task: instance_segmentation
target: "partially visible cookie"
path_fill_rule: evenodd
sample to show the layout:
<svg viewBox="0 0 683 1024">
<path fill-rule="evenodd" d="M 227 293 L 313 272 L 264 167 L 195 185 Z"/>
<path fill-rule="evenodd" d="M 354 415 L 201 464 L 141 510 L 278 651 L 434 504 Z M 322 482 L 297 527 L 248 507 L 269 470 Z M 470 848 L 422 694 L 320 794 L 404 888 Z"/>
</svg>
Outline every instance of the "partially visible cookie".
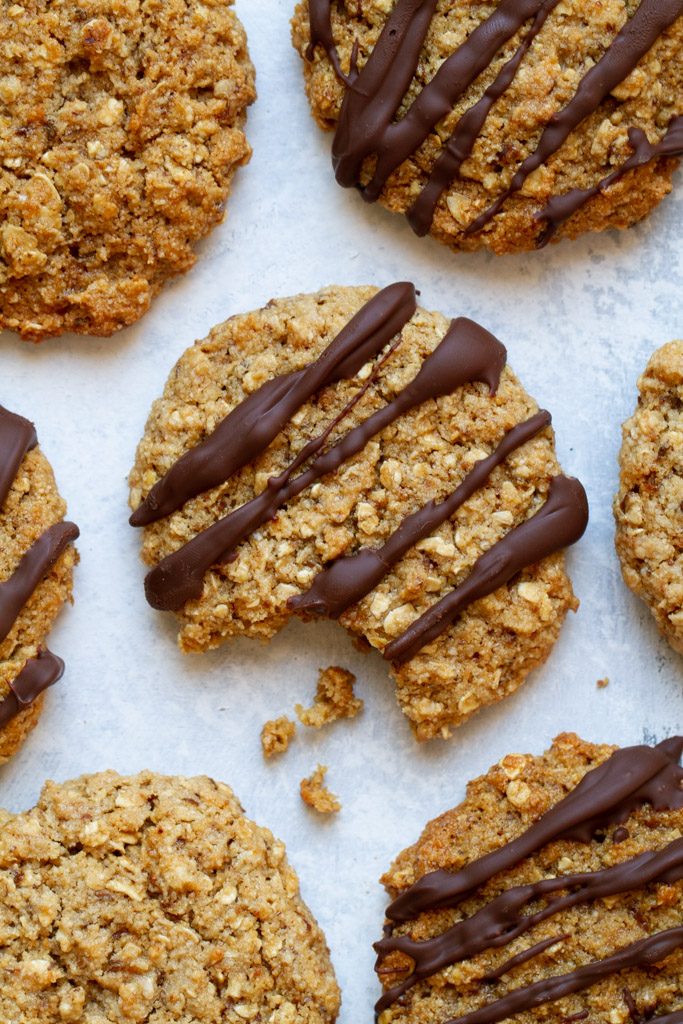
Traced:
<svg viewBox="0 0 683 1024">
<path fill-rule="evenodd" d="M 304 62 L 305 84 L 313 115 L 322 128 L 335 131 L 331 154 L 338 184 L 358 189 L 366 201 L 380 201 L 389 211 L 405 213 L 415 233 L 431 235 L 454 250 L 489 249 L 498 254 L 530 250 L 553 238 L 574 238 L 587 231 L 629 227 L 649 213 L 672 188 L 672 176 L 683 150 L 683 8 L 678 0 L 571 0 L 421 0 L 299 0 L 293 18 L 293 42 Z"/>
<path fill-rule="evenodd" d="M 128 779 L 109 771 L 61 784 L 47 782 L 36 807 L 22 814 L 5 816 L 0 834 L 0 1019 L 17 1024 L 91 1024 L 145 1022 L 152 1024 L 237 1024 L 260 1020 L 278 1024 L 327 1024 L 337 1019 L 339 993 L 323 935 L 300 896 L 297 876 L 287 862 L 284 845 L 245 816 L 231 789 L 208 778 L 172 778 L 145 772 Z"/>
<path fill-rule="evenodd" d="M 385 990 L 378 1004 L 378 1024 L 486 1024 L 512 1020 L 517 1024 L 566 1024 L 583 1021 L 592 1024 L 638 1024 L 645 1021 L 682 1024 L 683 1008 L 680 981 L 683 971 L 683 771 L 680 766 L 683 737 L 674 737 L 655 746 L 617 748 L 583 742 L 576 735 L 564 734 L 541 756 L 510 754 L 468 786 L 465 801 L 428 824 L 416 843 L 400 854 L 383 879 L 391 899 L 383 938 L 376 944 L 378 976 Z"/>
<path fill-rule="evenodd" d="M 64 667 L 63 662 L 44 647 L 46 638 L 63 604 L 71 598 L 73 569 L 78 557 L 72 545 L 79 532 L 74 523 L 64 522 L 66 507 L 58 492 L 51 467 L 39 447 L 33 423 L 0 407 L 0 763 L 6 761 L 18 748 L 37 722 L 43 703 L 45 689 L 60 678 Z"/>
<path fill-rule="evenodd" d="M 0 16 L 0 330 L 8 327 L 34 342 L 69 331 L 105 336 L 141 318 L 167 278 L 188 270 L 196 260 L 194 245 L 220 221 L 236 168 L 247 161 L 251 153 L 243 132 L 247 107 L 254 99 L 254 75 L 242 27 L 231 8 L 233 0 L 166 0 L 162 3 L 120 3 L 115 0 L 33 0 L 29 3 L 3 5 Z"/>
<path fill-rule="evenodd" d="M 384 655 L 396 679 L 399 703 L 420 739 L 444 735 L 479 709 L 512 693 L 552 649 L 567 611 L 577 607 L 561 550 L 581 536 L 587 521 L 586 495 L 579 483 L 560 474 L 548 412 L 538 410 L 506 363 L 505 347 L 486 330 L 465 317 L 451 321 L 417 307 L 414 287 L 403 281 L 384 289 L 331 287 L 319 293 L 272 301 L 265 309 L 230 319 L 182 355 L 150 415 L 130 478 L 133 525 L 144 527 L 142 555 L 152 568 L 145 583 L 148 600 L 156 608 L 175 611 L 181 621 L 180 646 L 186 652 L 210 649 L 235 635 L 270 638 L 294 615 L 333 617 Z"/>
<path fill-rule="evenodd" d="M 655 351 L 638 383 L 640 394 L 636 412 L 623 426 L 623 439 L 620 457 L 620 487 L 614 502 L 616 525 L 616 543 L 625 582 L 650 608 L 660 629 L 674 649 L 683 653 L 683 341 L 674 341 Z"/>
</svg>

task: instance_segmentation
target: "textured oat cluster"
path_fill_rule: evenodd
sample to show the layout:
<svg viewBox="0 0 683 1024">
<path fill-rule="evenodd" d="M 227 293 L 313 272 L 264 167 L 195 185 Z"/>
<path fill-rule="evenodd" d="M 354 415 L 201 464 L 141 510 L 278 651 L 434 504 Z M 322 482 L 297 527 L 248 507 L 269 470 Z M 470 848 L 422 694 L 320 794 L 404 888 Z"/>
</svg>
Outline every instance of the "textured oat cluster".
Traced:
<svg viewBox="0 0 683 1024">
<path fill-rule="evenodd" d="M 508 430 L 538 410 L 508 366 L 495 399 L 483 384 L 469 385 L 442 399 L 427 402 L 389 427 L 339 470 L 304 492 L 240 547 L 234 560 L 210 568 L 201 597 L 181 610 L 179 644 L 185 652 L 207 650 L 236 635 L 269 639 L 289 620 L 288 598 L 305 590 L 324 564 L 363 545 L 379 546 L 404 518 L 431 499 L 440 500 L 450 493 L 477 460 L 489 454 Z M 333 287 L 312 295 L 274 300 L 264 309 L 228 320 L 183 354 L 151 412 L 130 478 L 132 508 L 136 508 L 159 477 L 189 448 L 201 441 L 245 396 L 276 375 L 301 368 L 322 351 L 377 289 Z M 567 610 L 576 606 L 561 552 L 522 572 L 514 582 L 473 605 L 449 630 L 395 672 L 399 702 L 420 739 L 442 735 L 480 708 L 508 696 L 551 651 Z M 550 478 L 559 471 L 551 430 L 546 430 L 495 470 L 488 484 L 460 509 L 457 516 L 411 550 L 370 595 L 342 616 L 341 624 L 379 650 L 466 576 L 477 557 L 545 503 Z M 179 511 L 145 529 L 142 555 L 150 566 L 262 490 L 315 435 L 328 426 L 372 371 L 367 364 L 355 379 L 332 386 L 304 405 L 261 457 L 220 486 L 192 500 Z M 424 359 L 444 337 L 450 321 L 420 308 L 403 330 L 401 342 L 374 384 L 330 437 L 331 443 L 391 399 L 416 375 Z"/>
<path fill-rule="evenodd" d="M 59 495 L 51 467 L 38 447 L 26 454 L 5 503 L 0 508 L 0 581 L 9 578 L 26 552 L 48 528 L 64 518 L 66 505 Z M 73 568 L 77 561 L 76 550 L 70 545 L 50 569 L 22 610 L 7 637 L 0 644 L 0 701 L 9 693 L 9 683 L 16 678 L 28 659 L 34 657 L 43 645 L 62 606 L 71 597 Z M 0 731 L 0 763 L 4 762 L 16 751 L 38 720 L 44 699 L 44 694 Z"/>
<path fill-rule="evenodd" d="M 353 687 L 357 678 L 349 671 L 336 665 L 320 670 L 313 706 L 305 708 L 298 703 L 295 708 L 297 716 L 303 725 L 317 729 L 343 718 L 353 718 L 363 709 L 363 701 L 355 697 Z"/>
<path fill-rule="evenodd" d="M 511 990 L 551 976 L 566 973 L 587 962 L 609 956 L 618 949 L 661 930 L 679 926 L 683 882 L 655 886 L 562 911 L 503 948 L 489 950 L 417 984 L 401 1001 L 381 1014 L 379 1024 L 440 1024 L 503 996 Z M 589 744 L 570 734 L 564 734 L 544 756 L 507 755 L 485 775 L 469 784 L 464 802 L 430 823 L 414 846 L 401 853 L 383 879 L 392 898 L 427 872 L 440 868 L 455 870 L 518 836 L 577 785 L 586 772 L 604 761 L 614 748 Z M 615 844 L 613 828 L 600 840 L 585 844 L 558 839 L 516 867 L 496 877 L 456 910 L 435 911 L 397 929 L 396 934 L 410 933 L 416 939 L 430 938 L 478 909 L 505 889 L 555 875 L 601 870 L 678 839 L 683 828 L 683 811 L 655 813 L 647 806 L 635 812 L 626 823 L 630 838 Z M 539 1008 L 514 1015 L 515 1024 L 561 1023 L 580 1013 L 592 1024 L 633 1024 L 623 992 L 629 990 L 644 1021 L 680 1007 L 680 980 L 683 969 L 683 953 L 679 950 L 652 970 L 625 970 L 584 991 Z M 516 954 L 545 939 L 562 935 L 564 940 L 497 981 L 485 984 L 481 980 Z M 384 964 L 396 970 L 381 977 L 387 987 L 401 980 L 410 966 L 403 954 L 393 952 Z"/>
<path fill-rule="evenodd" d="M 265 1019 L 274 1024 L 325 1024 L 337 1018 L 339 994 L 323 936 L 300 897 L 297 877 L 286 860 L 284 846 L 267 831 L 248 820 L 230 789 L 207 778 L 170 778 L 147 773 L 128 779 L 109 771 L 63 784 L 47 783 L 35 809 L 15 816 L 0 812 L 0 1019 L 15 1024 L 131 1024 L 138 1021 L 153 1024 L 238 1024 Z"/>
<path fill-rule="evenodd" d="M 653 143 L 661 139 L 672 117 L 683 113 L 683 17 L 677 21 L 611 96 L 572 134 L 557 154 L 529 178 L 522 190 L 482 232 L 465 238 L 464 229 L 505 190 L 523 159 L 535 148 L 546 122 L 571 99 L 581 78 L 604 52 L 638 4 L 636 0 L 563 0 L 542 28 L 509 90 L 496 102 L 471 155 L 462 166 L 460 178 L 450 186 L 439 202 L 431 234 L 455 250 L 472 250 L 484 246 L 499 254 L 533 249 L 543 226 L 534 217 L 552 195 L 594 186 L 632 154 L 627 135 L 629 127 L 642 128 Z M 573 216 L 556 236 L 573 238 L 587 231 L 628 227 L 646 215 L 670 191 L 675 159 L 661 159 L 628 175 Z M 464 112 L 477 102 L 521 43 L 527 25 L 504 48 L 416 152 L 391 175 L 380 199 L 393 212 L 405 212 L 416 199 L 445 143 Z M 450 54 L 496 9 L 499 0 L 441 0 L 425 41 L 417 71 L 398 113 L 400 117 Z M 332 0 L 333 33 L 344 71 L 349 71 L 352 49 L 356 45 L 359 68 L 365 64 L 393 7 L 391 0 Z M 317 48 L 312 64 L 304 60 L 305 81 L 313 115 L 321 128 L 332 129 L 338 120 L 344 90 L 321 46 Z M 293 21 L 293 42 L 303 59 L 310 40 L 307 0 L 298 2 Z M 367 162 L 362 181 L 370 177 L 371 161 Z"/>
<path fill-rule="evenodd" d="M 35 341 L 67 331 L 106 335 L 142 317 L 166 279 L 191 267 L 195 260 L 193 245 L 221 220 L 234 171 L 251 154 L 243 132 L 246 107 L 254 98 L 254 77 L 242 28 L 226 0 L 27 0 L 23 3 L 4 3 L 0 12 L 0 328 L 8 327 Z"/>
<path fill-rule="evenodd" d="M 300 794 L 302 799 L 307 805 L 320 814 L 331 814 L 338 813 L 341 809 L 341 804 L 338 798 L 328 788 L 325 783 L 325 778 L 328 770 L 327 766 L 318 765 L 315 771 L 308 777 L 302 780 L 300 784 Z"/>
<path fill-rule="evenodd" d="M 674 648 L 683 654 L 683 341 L 673 341 L 655 352 L 638 384 L 640 395 L 636 412 L 623 426 L 623 440 L 620 457 L 620 488 L 613 504 L 617 529 L 616 542 L 625 581 L 629 587 L 648 604 L 661 630 Z"/>
<path fill-rule="evenodd" d="M 276 719 L 267 721 L 264 725 L 261 732 L 261 743 L 264 757 L 268 759 L 276 755 L 285 753 L 296 733 L 296 724 L 286 716 L 281 716 Z"/>
</svg>

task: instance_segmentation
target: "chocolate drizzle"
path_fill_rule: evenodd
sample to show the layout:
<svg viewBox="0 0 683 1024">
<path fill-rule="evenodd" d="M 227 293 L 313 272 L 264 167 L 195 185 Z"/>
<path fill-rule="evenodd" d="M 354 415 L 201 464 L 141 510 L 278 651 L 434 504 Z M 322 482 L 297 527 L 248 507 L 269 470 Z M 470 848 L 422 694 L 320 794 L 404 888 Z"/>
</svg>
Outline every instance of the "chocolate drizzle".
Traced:
<svg viewBox="0 0 683 1024">
<path fill-rule="evenodd" d="M 64 671 L 64 661 L 45 648 L 39 652 L 37 656 L 28 660 L 18 676 L 9 684 L 10 692 L 0 703 L 0 729 L 4 728 L 7 724 L 29 706 L 48 688 L 61 679 Z"/>
<path fill-rule="evenodd" d="M 671 884 L 683 878 L 683 839 L 674 840 L 661 850 L 645 852 L 622 863 L 593 872 L 552 877 L 506 889 L 471 916 L 463 918 L 437 937 L 419 941 L 392 934 L 395 923 L 416 919 L 422 913 L 458 906 L 498 874 L 510 869 L 552 842 L 560 839 L 588 843 L 597 834 L 625 821 L 633 811 L 647 803 L 658 810 L 683 810 L 683 771 L 679 764 L 683 746 L 683 737 L 674 737 L 653 748 L 642 746 L 621 749 L 583 777 L 579 785 L 514 841 L 478 859 L 457 872 L 435 871 L 423 876 L 396 899 L 387 910 L 388 921 L 385 937 L 375 945 L 380 973 L 385 956 L 397 951 L 411 958 L 413 966 L 409 974 L 380 998 L 375 1011 L 380 1014 L 414 985 L 446 967 L 472 957 L 487 949 L 504 947 L 540 923 L 571 907 L 657 884 Z M 653 965 L 683 944 L 683 927 L 662 932 L 626 947 L 608 958 L 512 992 L 503 998 L 456 1020 L 458 1024 L 489 1024 L 586 988 L 602 978 L 626 968 Z M 503 964 L 501 968 L 481 980 L 492 981 L 568 936 L 557 936 L 534 945 Z M 676 1014 L 657 1019 L 672 1024 L 677 1020 Z M 537 907 L 541 907 L 527 914 L 530 905 Z"/>
<path fill-rule="evenodd" d="M 37 445 L 37 438 L 34 426 L 30 421 L 0 406 L 0 509 L 2 508 L 11 488 L 25 454 Z"/>
<path fill-rule="evenodd" d="M 533 18 L 529 31 L 479 101 L 464 113 L 434 166 L 425 187 L 407 214 L 417 234 L 428 233 L 440 197 L 457 176 L 463 163 L 470 155 L 492 108 L 512 83 L 524 58 L 558 0 L 502 0 L 490 17 L 483 21 L 445 61 L 399 120 L 394 120 L 417 70 L 423 44 L 436 9 L 436 0 L 397 0 L 364 67 L 349 80 L 341 71 L 331 28 L 330 0 L 309 0 L 311 43 L 307 56 L 310 60 L 316 43 L 324 45 L 340 78 L 347 87 L 335 133 L 332 154 L 337 180 L 344 187 L 358 187 L 366 201 L 377 201 L 390 175 L 418 148 L 510 40 Z M 643 0 L 596 64 L 585 74 L 570 102 L 550 119 L 535 150 L 523 161 L 505 192 L 466 229 L 466 236 L 481 231 L 524 184 L 530 174 L 554 155 L 578 126 L 597 109 L 615 87 L 625 79 L 662 34 L 683 14 L 683 0 Z M 555 197 L 549 204 L 553 212 L 576 209 L 608 185 L 606 180 L 581 196 Z M 663 155 L 655 144 L 648 159 L 646 145 L 640 144 L 638 166 Z M 369 182 L 361 186 L 360 182 L 366 159 L 375 158 Z M 552 222 L 541 238 L 542 245 L 552 236 Z"/>
</svg>

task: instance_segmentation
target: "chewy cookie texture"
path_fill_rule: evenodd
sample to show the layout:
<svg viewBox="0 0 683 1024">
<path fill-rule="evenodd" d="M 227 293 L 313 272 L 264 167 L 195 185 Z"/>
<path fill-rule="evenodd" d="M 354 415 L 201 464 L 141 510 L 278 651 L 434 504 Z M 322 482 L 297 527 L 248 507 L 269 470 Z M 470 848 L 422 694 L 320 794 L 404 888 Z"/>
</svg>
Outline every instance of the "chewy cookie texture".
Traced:
<svg viewBox="0 0 683 1024">
<path fill-rule="evenodd" d="M 58 492 L 51 467 L 39 447 L 35 428 L 30 421 L 0 406 L 0 763 L 5 762 L 18 748 L 37 722 L 42 708 L 44 691 L 59 680 L 64 670 L 64 663 L 44 646 L 46 638 L 63 604 L 71 598 L 73 569 L 78 559 L 72 543 L 80 534 L 74 523 L 64 522 L 65 504 Z"/>
<path fill-rule="evenodd" d="M 171 778 L 146 772 L 129 779 L 107 771 L 63 784 L 47 783 L 35 809 L 14 816 L 0 811 L 0 926 L 3 937 L 0 952 L 0 1019 L 17 1024 L 91 1024 L 145 1022 L 152 1024 L 242 1024 L 246 1020 L 267 1020 L 273 1024 L 326 1024 L 337 1019 L 339 993 L 323 935 L 299 895 L 298 879 L 286 859 L 284 845 L 245 817 L 231 789 L 208 778 Z"/>
<path fill-rule="evenodd" d="M 640 394 L 635 414 L 623 425 L 623 439 L 620 457 L 620 487 L 614 503 L 616 526 L 616 543 L 625 582 L 650 608 L 661 631 L 675 650 L 683 654 L 683 341 L 678 340 L 665 345 L 655 352 L 638 384 Z"/>
<path fill-rule="evenodd" d="M 506 697 L 549 655 L 566 613 L 577 605 L 564 566 L 563 548 L 581 537 L 588 517 L 582 485 L 562 475 L 556 459 L 549 414 L 539 410 L 507 365 L 504 346 L 480 326 L 462 317 L 452 322 L 417 307 L 413 286 L 400 282 L 385 289 L 332 287 L 314 295 L 272 301 L 266 308 L 228 320 L 187 351 L 172 372 L 163 395 L 153 406 L 130 479 L 133 526 L 144 526 L 142 555 L 151 568 L 145 583 L 149 603 L 180 616 L 180 647 L 187 652 L 209 649 L 236 635 L 271 638 L 293 614 L 333 617 L 384 655 L 395 677 L 399 702 L 420 739 L 445 734 L 480 708 Z"/>
<path fill-rule="evenodd" d="M 335 133 L 331 154 L 338 183 L 357 188 L 368 202 L 378 200 L 391 211 L 405 214 L 417 235 L 429 233 L 456 251 L 485 247 L 499 254 L 534 249 L 550 240 L 613 227 L 625 228 L 642 219 L 670 191 L 672 174 L 683 151 L 683 4 L 678 0 L 482 0 L 300 0 L 293 18 L 293 42 L 304 62 L 306 90 L 316 122 Z"/>
<path fill-rule="evenodd" d="M 543 756 L 510 755 L 469 785 L 464 803 L 428 824 L 416 844 L 401 853 L 383 879 L 391 899 L 383 938 L 376 943 L 377 971 L 385 991 L 377 1006 L 379 1024 L 495 1024 L 509 1020 L 519 1024 L 586 1022 L 593 1024 L 682 1024 L 683 1004 L 680 981 L 683 970 L 683 803 L 682 736 L 658 744 L 620 749 L 587 743 L 566 733 Z"/>
<path fill-rule="evenodd" d="M 244 31 L 231 9 L 232 0 L 205 0 L 201 5 L 182 0 L 35 0 L 22 4 L 3 4 L 0 22 L 0 329 L 9 328 L 34 341 L 69 331 L 105 336 L 141 318 L 166 279 L 189 269 L 195 261 L 194 244 L 221 220 L 235 169 L 249 159 L 250 151 L 243 131 L 247 107 L 254 99 L 254 73 L 248 56 Z"/>
</svg>

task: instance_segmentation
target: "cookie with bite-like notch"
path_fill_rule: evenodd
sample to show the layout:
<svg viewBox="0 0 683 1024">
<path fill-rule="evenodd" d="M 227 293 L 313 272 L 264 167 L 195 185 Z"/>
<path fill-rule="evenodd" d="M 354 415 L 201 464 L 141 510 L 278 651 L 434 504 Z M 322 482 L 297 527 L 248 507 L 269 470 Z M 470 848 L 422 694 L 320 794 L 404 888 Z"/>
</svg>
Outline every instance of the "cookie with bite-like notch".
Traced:
<svg viewBox="0 0 683 1024">
<path fill-rule="evenodd" d="M 672 175 L 683 152 L 683 4 L 678 0 L 610 0 L 597 4 L 590 0 L 483 0 L 299 0 L 293 18 L 293 42 L 304 62 L 305 84 L 313 115 L 320 127 L 333 131 L 332 160 L 338 184 L 358 189 L 365 200 L 405 215 L 417 235 L 429 234 L 456 251 L 487 248 L 498 254 L 531 250 L 555 238 L 574 238 L 585 232 L 628 227 L 645 217 L 672 188 Z"/>
<path fill-rule="evenodd" d="M 339 1008 L 339 992 L 323 934 L 300 896 L 297 876 L 287 861 L 284 844 L 247 818 L 230 788 L 209 778 L 166 777 L 147 772 L 128 778 L 109 771 L 60 784 L 47 782 L 34 809 L 15 815 L 3 813 L 0 837 L 0 917 L 3 939 L 0 954 L 0 1019 L 18 1024 L 89 1022 L 169 1024 L 240 1024 L 265 1019 L 273 1024 L 333 1024 Z"/>
<path fill-rule="evenodd" d="M 150 415 L 130 478 L 132 525 L 143 527 L 142 556 L 151 567 L 145 585 L 148 601 L 156 608 L 178 613 L 181 649 L 204 651 L 238 635 L 269 639 L 294 615 L 332 617 L 383 654 L 396 680 L 399 703 L 420 739 L 444 735 L 480 708 L 509 696 L 550 653 L 566 613 L 577 606 L 565 569 L 563 549 L 580 537 L 587 523 L 587 502 L 581 483 L 560 473 L 548 412 L 540 411 L 506 364 L 506 348 L 485 329 L 467 318 L 448 319 L 418 307 L 414 287 L 404 281 L 383 289 L 331 287 L 315 294 L 271 301 L 266 308 L 229 319 L 183 354 Z"/>
<path fill-rule="evenodd" d="M 105 336 L 140 319 L 166 280 L 194 265 L 196 243 L 220 222 L 236 169 L 250 158 L 244 131 L 247 107 L 254 99 L 254 73 L 247 50 L 245 33 L 228 0 L 118 3 L 113 0 L 33 0 L 25 4 L 3 5 L 0 22 L 0 329 L 8 328 L 33 341 L 70 332 Z"/>
<path fill-rule="evenodd" d="M 638 405 L 632 417 L 623 425 L 620 458 L 620 486 L 614 502 L 616 526 L 616 545 L 625 582 L 649 607 L 661 631 L 675 650 L 683 654 L 683 340 L 665 344 L 654 353 L 638 383 L 639 391 Z"/>
<path fill-rule="evenodd" d="M 376 1006 L 378 1024 L 527 1024 L 584 1022 L 682 1024 L 683 1008 L 680 980 L 683 969 L 683 771 L 680 766 L 683 737 L 623 749 L 588 743 L 566 733 L 542 756 L 510 754 L 468 786 L 465 801 L 428 824 L 417 842 L 399 855 L 383 879 L 390 897 L 383 937 L 376 944 L 378 977 L 384 990 Z"/>
<path fill-rule="evenodd" d="M 38 721 L 43 704 L 45 690 L 60 679 L 64 669 L 63 661 L 44 646 L 47 636 L 64 603 L 71 599 L 73 570 L 78 557 L 72 543 L 80 534 L 75 524 L 64 521 L 66 506 L 59 494 L 50 465 L 39 447 L 34 425 L 27 419 L 0 406 L 0 763 L 6 761 L 19 747 Z"/>
</svg>

